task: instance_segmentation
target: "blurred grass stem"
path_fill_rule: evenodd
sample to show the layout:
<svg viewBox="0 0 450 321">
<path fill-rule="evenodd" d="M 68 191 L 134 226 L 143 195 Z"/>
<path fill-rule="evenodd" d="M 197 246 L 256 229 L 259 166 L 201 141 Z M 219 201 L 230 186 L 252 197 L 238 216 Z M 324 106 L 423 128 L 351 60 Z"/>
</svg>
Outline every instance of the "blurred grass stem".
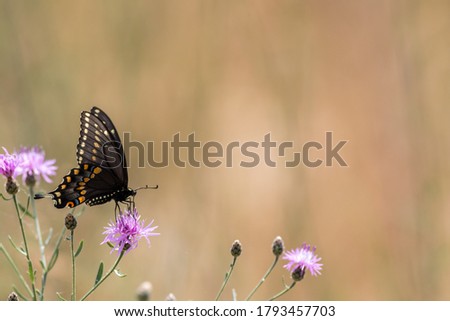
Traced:
<svg viewBox="0 0 450 321">
<path fill-rule="evenodd" d="M 259 282 L 247 297 L 246 300 L 246 301 L 250 300 L 250 299 L 257 290 L 264 282 L 269 275 L 271 273 L 275 266 L 278 261 L 279 256 L 277 254 L 271 266 Z"/>
<path fill-rule="evenodd" d="M 225 278 L 220 290 L 219 291 L 215 299 L 215 301 L 218 301 L 227 283 L 230 278 L 234 268 L 235 264 L 237 260 L 237 257 L 233 257 L 233 261 L 230 265 L 230 268 L 228 272 L 226 273 Z"/>
<path fill-rule="evenodd" d="M 19 221 L 20 226 L 24 244 L 25 249 L 24 249 L 28 264 L 28 273 L 30 278 L 32 291 L 32 297 L 35 302 L 37 299 L 37 295 L 35 285 L 35 274 L 32 262 L 30 258 L 28 246 L 26 236 L 23 225 L 22 217 L 19 208 L 17 200 L 16 195 L 13 195 L 13 199 Z"/>
</svg>

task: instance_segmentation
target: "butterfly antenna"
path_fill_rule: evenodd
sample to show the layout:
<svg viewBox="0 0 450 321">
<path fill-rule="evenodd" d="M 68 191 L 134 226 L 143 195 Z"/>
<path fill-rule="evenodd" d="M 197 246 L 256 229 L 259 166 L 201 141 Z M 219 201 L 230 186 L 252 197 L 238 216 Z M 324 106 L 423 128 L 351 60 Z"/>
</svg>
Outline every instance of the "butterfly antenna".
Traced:
<svg viewBox="0 0 450 321">
<path fill-rule="evenodd" d="M 137 188 L 135 191 L 137 191 L 143 189 L 158 189 L 159 185 L 145 185 L 145 186 Z"/>
</svg>

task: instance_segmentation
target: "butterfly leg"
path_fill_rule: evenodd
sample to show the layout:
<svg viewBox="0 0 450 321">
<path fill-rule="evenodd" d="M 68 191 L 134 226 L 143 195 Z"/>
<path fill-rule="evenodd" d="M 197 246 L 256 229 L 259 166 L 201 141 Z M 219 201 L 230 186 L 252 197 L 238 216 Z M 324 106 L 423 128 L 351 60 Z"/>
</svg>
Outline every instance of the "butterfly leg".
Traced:
<svg viewBox="0 0 450 321">
<path fill-rule="evenodd" d="M 115 205 L 115 218 L 117 221 L 117 213 L 118 211 L 119 215 L 123 215 L 122 214 L 120 207 L 119 202 L 116 202 Z"/>
<path fill-rule="evenodd" d="M 131 212 L 134 210 L 135 206 L 134 197 L 133 198 L 129 198 L 122 202 L 122 203 L 126 204 L 128 211 Z"/>
</svg>

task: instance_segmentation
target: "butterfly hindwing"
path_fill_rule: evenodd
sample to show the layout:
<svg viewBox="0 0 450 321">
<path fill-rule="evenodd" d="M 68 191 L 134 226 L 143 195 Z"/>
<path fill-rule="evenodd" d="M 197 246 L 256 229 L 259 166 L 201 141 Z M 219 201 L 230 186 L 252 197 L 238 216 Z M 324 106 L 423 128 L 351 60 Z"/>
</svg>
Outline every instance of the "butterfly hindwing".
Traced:
<svg viewBox="0 0 450 321">
<path fill-rule="evenodd" d="M 70 171 L 67 175 L 63 177 L 61 184 L 57 188 L 57 189 L 49 193 L 53 198 L 55 207 L 59 208 L 70 207 L 74 207 L 84 202 L 85 202 L 88 190 L 86 190 L 86 184 L 90 179 L 91 174 L 95 174 L 91 167 L 89 170 L 83 170 L 84 166 L 80 168 L 75 168 Z"/>
</svg>

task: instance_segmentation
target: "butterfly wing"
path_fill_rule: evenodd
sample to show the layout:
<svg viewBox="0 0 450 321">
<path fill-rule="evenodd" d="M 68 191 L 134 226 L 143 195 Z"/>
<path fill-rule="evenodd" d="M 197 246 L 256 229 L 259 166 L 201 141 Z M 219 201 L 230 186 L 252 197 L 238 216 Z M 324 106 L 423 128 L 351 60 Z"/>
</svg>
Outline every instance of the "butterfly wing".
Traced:
<svg viewBox="0 0 450 321">
<path fill-rule="evenodd" d="M 93 107 L 90 112 L 84 111 L 81 115 L 81 125 L 79 142 L 77 146 L 77 160 L 80 167 L 72 169 L 65 177 L 57 189 L 50 193 L 53 198 L 56 208 L 73 207 L 85 202 L 89 205 L 97 205 L 105 203 L 113 199 L 117 201 L 122 201 L 135 192 L 128 188 L 128 178 L 126 161 L 119 135 L 114 125 L 108 116 L 103 111 L 96 107 Z"/>
<path fill-rule="evenodd" d="M 126 187 L 128 183 L 127 163 L 120 138 L 116 129 L 110 118 L 102 110 L 97 107 L 93 107 L 90 112 L 84 111 L 81 115 L 81 124 L 79 142 L 77 146 L 77 160 L 79 165 L 86 164 L 92 164 L 111 171 L 117 177 L 117 181 Z"/>
<path fill-rule="evenodd" d="M 60 208 L 68 207 L 72 208 L 85 202 L 89 205 L 97 205 L 105 203 L 113 199 L 119 189 L 110 188 L 116 184 L 116 178 L 109 172 L 102 169 L 101 167 L 89 164 L 83 164 L 81 167 L 72 169 L 63 179 L 61 183 L 56 190 L 49 193 L 53 198 L 55 207 Z"/>
</svg>

